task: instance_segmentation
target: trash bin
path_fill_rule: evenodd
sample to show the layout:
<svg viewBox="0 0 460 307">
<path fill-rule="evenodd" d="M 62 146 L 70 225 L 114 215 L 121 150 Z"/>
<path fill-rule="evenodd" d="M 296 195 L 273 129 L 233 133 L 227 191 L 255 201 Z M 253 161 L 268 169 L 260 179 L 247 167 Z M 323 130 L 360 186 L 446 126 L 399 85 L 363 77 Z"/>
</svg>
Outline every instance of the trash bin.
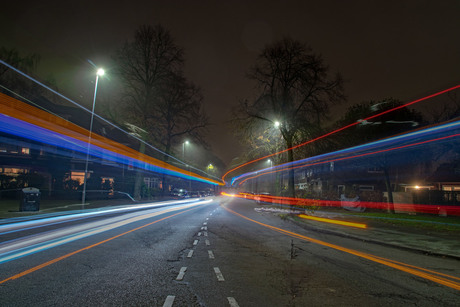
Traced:
<svg viewBox="0 0 460 307">
<path fill-rule="evenodd" d="M 29 188 L 24 188 L 22 189 L 20 206 L 20 211 L 39 211 L 40 203 L 40 193 L 39 189 L 31 187 L 27 187 Z"/>
</svg>

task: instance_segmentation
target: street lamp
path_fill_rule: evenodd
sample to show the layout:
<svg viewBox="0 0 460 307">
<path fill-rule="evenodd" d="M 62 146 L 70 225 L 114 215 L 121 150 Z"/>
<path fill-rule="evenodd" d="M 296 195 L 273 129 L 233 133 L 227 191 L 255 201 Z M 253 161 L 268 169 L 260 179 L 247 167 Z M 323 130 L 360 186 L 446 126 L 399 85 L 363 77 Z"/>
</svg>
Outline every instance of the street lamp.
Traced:
<svg viewBox="0 0 460 307">
<path fill-rule="evenodd" d="M 267 160 L 267 161 L 270 165 L 270 167 L 273 167 L 273 161 L 270 159 Z"/>
<path fill-rule="evenodd" d="M 185 160 L 185 145 L 188 145 L 189 143 L 189 141 L 185 141 L 183 144 L 183 160 Z"/>
<path fill-rule="evenodd" d="M 279 121 L 275 121 L 274 124 L 275 128 L 278 128 L 280 126 L 280 122 Z"/>
<path fill-rule="evenodd" d="M 104 69 L 100 68 L 97 70 L 96 77 L 94 93 L 92 109 L 90 124 L 90 128 L 89 133 L 87 145 L 87 153 L 85 165 L 84 180 L 82 199 L 82 208 L 83 210 L 86 198 L 86 193 L 87 177 L 88 169 L 89 153 L 92 134 L 93 121 L 94 117 L 95 106 L 97 91 L 99 76 L 103 76 L 105 72 Z"/>
</svg>

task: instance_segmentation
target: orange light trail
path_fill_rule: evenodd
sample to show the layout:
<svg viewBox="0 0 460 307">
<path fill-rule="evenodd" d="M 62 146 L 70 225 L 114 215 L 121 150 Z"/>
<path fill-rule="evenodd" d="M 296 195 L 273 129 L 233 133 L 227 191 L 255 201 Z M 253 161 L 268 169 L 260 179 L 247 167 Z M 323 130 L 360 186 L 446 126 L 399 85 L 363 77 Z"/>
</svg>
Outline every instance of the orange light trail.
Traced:
<svg viewBox="0 0 460 307">
<path fill-rule="evenodd" d="M 454 280 L 460 280 L 458 277 L 432 271 L 419 267 L 376 256 L 330 243 L 292 232 L 251 219 L 228 208 L 225 206 L 221 206 L 226 210 L 247 220 L 291 237 L 325 246 L 333 249 L 348 253 L 362 258 L 394 268 L 401 271 L 414 275 L 451 288 L 460 291 L 460 282 Z"/>
<path fill-rule="evenodd" d="M 178 215 L 195 209 L 196 208 L 191 208 L 162 218 L 158 220 L 152 222 L 138 227 L 117 235 L 107 239 L 80 249 L 57 258 L 51 260 L 34 267 L 5 279 L 0 281 L 0 285 L 8 281 L 17 279 L 24 276 L 39 270 L 50 265 L 70 257 L 83 251 L 88 250 L 92 248 L 113 240 L 120 237 L 151 225 Z M 165 210 L 166 213 L 169 210 Z"/>
<path fill-rule="evenodd" d="M 0 97 L 1 113 L 34 125 L 75 139 L 84 142 L 88 142 L 89 131 L 79 126 L 59 117 L 13 98 L 0 92 Z M 212 182 L 219 185 L 223 185 L 223 183 L 179 168 L 160 160 L 139 152 L 129 147 L 97 134 L 91 133 L 91 144 L 118 154 L 124 156 L 128 157 L 153 165 L 182 174 Z"/>
<path fill-rule="evenodd" d="M 222 176 L 222 179 L 225 183 L 225 177 L 230 173 L 240 168 L 245 166 L 256 162 L 288 151 L 294 149 L 301 147 L 319 140 L 336 133 L 357 125 L 361 123 L 389 113 L 394 111 L 414 104 L 446 93 L 454 90 L 460 88 L 460 84 L 455 86 L 436 93 L 415 100 L 405 104 L 382 112 L 357 121 L 353 123 L 327 133 L 323 135 L 313 139 L 305 142 L 283 150 L 278 152 L 274 153 L 252 160 L 242 164 L 228 171 Z"/>
</svg>

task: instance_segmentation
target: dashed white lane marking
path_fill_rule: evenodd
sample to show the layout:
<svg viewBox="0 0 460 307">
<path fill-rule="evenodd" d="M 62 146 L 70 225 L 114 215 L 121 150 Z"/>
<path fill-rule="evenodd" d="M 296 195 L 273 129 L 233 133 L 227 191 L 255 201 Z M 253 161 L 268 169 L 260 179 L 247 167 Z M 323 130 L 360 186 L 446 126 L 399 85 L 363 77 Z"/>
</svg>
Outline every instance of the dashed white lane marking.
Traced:
<svg viewBox="0 0 460 307">
<path fill-rule="evenodd" d="M 214 267 L 214 270 L 216 274 L 218 281 L 225 281 L 225 280 L 219 268 L 218 267 Z"/>
<path fill-rule="evenodd" d="M 202 224 L 206 226 L 207 224 L 207 222 L 205 222 Z"/>
<path fill-rule="evenodd" d="M 200 240 L 194 240 L 193 245 L 197 245 L 199 241 Z"/>
<path fill-rule="evenodd" d="M 215 257 L 212 250 L 208 250 L 209 259 L 215 259 Z"/>
<path fill-rule="evenodd" d="M 201 236 L 202 233 L 200 232 L 198 232 L 198 236 Z"/>
<path fill-rule="evenodd" d="M 210 241 L 209 240 L 205 240 L 205 243 L 208 247 L 210 245 Z"/>
<path fill-rule="evenodd" d="M 203 230 L 207 230 L 207 226 L 205 226 Z"/>
<path fill-rule="evenodd" d="M 206 218 L 206 220 L 209 220 L 209 218 Z"/>
<path fill-rule="evenodd" d="M 236 300 L 234 299 L 236 298 L 231 297 L 227 297 L 227 299 L 231 307 L 239 307 L 239 306 Z"/>
<path fill-rule="evenodd" d="M 205 229 L 204 225 L 202 228 L 201 226 L 201 230 L 204 230 Z"/>
<path fill-rule="evenodd" d="M 173 304 L 175 297 L 176 296 L 172 296 L 171 295 L 167 296 L 167 297 L 163 305 L 163 307 L 171 307 Z"/>
<path fill-rule="evenodd" d="M 187 258 L 191 258 L 193 256 L 194 250 L 190 250 L 187 256 Z"/>
<path fill-rule="evenodd" d="M 180 271 L 177 277 L 176 276 L 176 280 L 182 280 L 184 277 L 185 273 L 187 269 L 187 267 L 182 267 L 180 270 Z"/>
<path fill-rule="evenodd" d="M 209 234 L 205 231 L 202 233 L 205 234 L 203 235 L 207 237 L 208 235 Z"/>
<path fill-rule="evenodd" d="M 210 213 L 210 216 L 212 216 L 212 213 Z"/>
</svg>

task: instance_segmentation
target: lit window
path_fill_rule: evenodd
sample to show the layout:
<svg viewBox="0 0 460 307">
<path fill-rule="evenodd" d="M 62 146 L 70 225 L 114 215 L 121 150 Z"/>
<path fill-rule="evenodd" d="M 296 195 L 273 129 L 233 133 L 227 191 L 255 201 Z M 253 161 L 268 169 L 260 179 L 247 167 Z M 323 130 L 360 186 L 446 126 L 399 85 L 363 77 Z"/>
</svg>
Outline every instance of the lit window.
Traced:
<svg viewBox="0 0 460 307">
<path fill-rule="evenodd" d="M 23 153 L 21 154 L 29 155 L 30 153 L 30 149 L 29 148 L 25 148 L 23 147 L 21 151 Z"/>
<path fill-rule="evenodd" d="M 71 174 L 71 179 L 74 180 L 78 181 L 80 185 L 84 183 L 84 177 L 85 173 L 83 172 L 72 171 Z"/>
</svg>

